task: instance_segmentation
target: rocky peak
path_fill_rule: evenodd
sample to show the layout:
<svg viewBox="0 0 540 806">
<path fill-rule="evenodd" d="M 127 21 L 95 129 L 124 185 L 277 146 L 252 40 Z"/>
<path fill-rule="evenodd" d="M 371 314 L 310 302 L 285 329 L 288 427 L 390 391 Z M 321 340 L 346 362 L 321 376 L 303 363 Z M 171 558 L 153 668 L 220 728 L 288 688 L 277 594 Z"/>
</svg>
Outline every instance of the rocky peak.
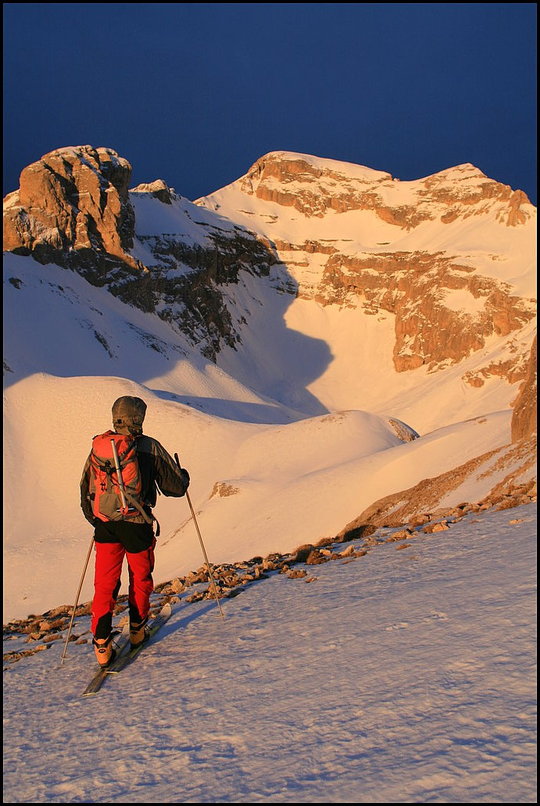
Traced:
<svg viewBox="0 0 540 806">
<path fill-rule="evenodd" d="M 329 210 L 340 212 L 372 206 L 375 200 L 373 191 L 380 183 L 393 181 L 390 174 L 365 167 L 343 162 L 290 152 L 272 152 L 257 160 L 240 182 L 240 186 L 243 191 L 265 201 L 272 201 L 287 207 L 291 206 L 307 216 L 322 217 Z"/>
<path fill-rule="evenodd" d="M 180 197 L 161 178 L 128 191 L 132 171 L 130 163 L 111 149 L 84 145 L 53 150 L 22 171 L 19 189 L 4 198 L 4 250 L 31 257 L 43 264 L 52 263 L 78 272 L 93 285 L 104 286 L 123 301 L 144 311 L 154 313 L 179 327 L 205 356 L 213 360 L 224 344 L 233 345 L 240 340 L 235 315 L 227 307 L 221 285 L 238 282 L 241 271 L 264 275 L 276 260 L 272 249 L 248 231 L 231 223 L 224 229 L 222 220 L 194 223 L 189 216 L 190 203 Z M 135 233 L 135 209 L 137 198 L 145 195 L 176 209 L 167 211 L 180 219 L 179 227 L 188 226 L 190 234 L 187 238 L 159 232 L 153 234 Z M 133 257 L 142 246 L 142 260 Z"/>
<path fill-rule="evenodd" d="M 91 253 L 101 255 L 132 269 L 140 269 L 139 265 L 127 252 L 133 246 L 134 228 L 134 215 L 128 192 L 131 164 L 110 148 L 95 148 L 89 145 L 56 149 L 24 169 L 20 176 L 20 189 L 7 197 L 4 209 L 4 250 L 30 255 L 42 263 L 53 262 L 64 265 L 86 264 Z"/>
<path fill-rule="evenodd" d="M 160 179 L 128 191 L 132 165 L 113 150 L 86 145 L 53 150 L 22 171 L 20 189 L 8 195 L 4 203 L 4 249 L 74 269 L 95 285 L 105 285 L 125 301 L 178 323 L 185 332 L 197 333 L 196 342 L 207 341 L 207 354 L 214 358 L 223 343 L 234 345 L 240 340 L 241 325 L 232 321 L 241 315 L 228 309 L 221 285 L 238 282 L 241 270 L 264 276 L 274 264 L 281 264 L 283 288 L 315 303 L 360 308 L 369 316 L 393 315 L 395 323 L 394 368 L 399 372 L 425 367 L 434 372 L 485 348 L 490 338 L 508 337 L 507 361 L 482 365 L 463 375 L 464 382 L 478 388 L 495 375 L 514 383 L 524 377 L 531 337 L 518 334 L 535 316 L 535 303 L 527 283 L 525 292 L 515 292 L 509 279 L 527 276 L 534 253 L 531 222 L 535 209 L 524 194 L 491 180 L 469 162 L 418 180 L 404 183 L 387 173 L 358 165 L 291 152 L 271 152 L 255 162 L 244 178 L 196 203 L 212 212 L 193 218 L 194 207 Z M 180 224 L 187 228 L 184 237 L 167 232 L 137 233 L 137 242 L 145 247 L 135 250 L 135 207 L 143 194 Z M 152 260 L 146 267 L 136 256 Z M 423 224 L 418 241 L 414 229 Z M 457 248 L 455 234 L 465 245 Z"/>
<path fill-rule="evenodd" d="M 525 193 L 490 179 L 478 168 L 469 163 L 456 166 L 419 180 L 402 182 L 388 173 L 349 163 L 288 152 L 270 152 L 256 161 L 239 183 L 242 191 L 259 199 L 294 208 L 308 217 L 322 217 L 331 211 L 341 213 L 357 210 L 371 210 L 384 221 L 406 230 L 411 230 L 426 220 L 439 220 L 448 224 L 460 216 L 479 215 L 496 206 L 496 214 L 510 227 L 526 222 L 531 213 L 527 207 L 530 203 Z"/>
<path fill-rule="evenodd" d="M 170 188 L 163 179 L 158 179 L 151 183 L 141 183 L 131 190 L 132 193 L 148 193 L 153 197 L 166 204 L 172 204 L 172 200 L 174 195 L 174 188 Z"/>
</svg>

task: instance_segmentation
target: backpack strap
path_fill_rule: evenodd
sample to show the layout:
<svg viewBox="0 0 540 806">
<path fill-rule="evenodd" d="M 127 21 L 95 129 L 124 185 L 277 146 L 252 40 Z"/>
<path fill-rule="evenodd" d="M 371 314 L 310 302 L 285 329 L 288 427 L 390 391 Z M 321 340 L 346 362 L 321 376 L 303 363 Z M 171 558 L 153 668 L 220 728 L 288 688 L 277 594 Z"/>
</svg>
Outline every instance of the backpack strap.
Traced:
<svg viewBox="0 0 540 806">
<path fill-rule="evenodd" d="M 154 521 L 156 522 L 156 536 L 159 536 L 160 532 L 160 525 L 156 517 L 151 512 L 150 516 L 139 503 L 125 488 L 124 490 L 124 494 L 129 503 L 137 509 L 146 522 L 150 524 Z"/>
</svg>

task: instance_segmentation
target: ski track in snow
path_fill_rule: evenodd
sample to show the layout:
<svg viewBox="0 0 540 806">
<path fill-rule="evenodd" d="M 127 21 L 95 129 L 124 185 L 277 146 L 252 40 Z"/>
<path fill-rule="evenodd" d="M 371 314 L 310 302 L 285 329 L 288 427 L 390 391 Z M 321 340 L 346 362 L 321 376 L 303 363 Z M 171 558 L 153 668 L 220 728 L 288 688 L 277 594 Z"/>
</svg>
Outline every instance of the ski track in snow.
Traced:
<svg viewBox="0 0 540 806">
<path fill-rule="evenodd" d="M 384 543 L 370 549 L 365 557 L 308 567 L 314 582 L 277 575 L 248 587 L 241 595 L 223 602 L 225 619 L 220 618 L 214 602 L 176 603 L 171 620 L 134 664 L 106 683 L 97 697 L 80 698 L 93 669 L 91 645 L 69 645 L 67 662 L 58 670 L 63 642 L 9 666 L 4 675 L 4 802 L 65 803 L 113 803 L 535 802 L 536 701 L 534 611 L 536 553 L 536 505 L 469 516 L 444 533 L 416 536 L 405 543 Z M 76 632 L 88 627 L 88 619 L 79 619 Z"/>
</svg>

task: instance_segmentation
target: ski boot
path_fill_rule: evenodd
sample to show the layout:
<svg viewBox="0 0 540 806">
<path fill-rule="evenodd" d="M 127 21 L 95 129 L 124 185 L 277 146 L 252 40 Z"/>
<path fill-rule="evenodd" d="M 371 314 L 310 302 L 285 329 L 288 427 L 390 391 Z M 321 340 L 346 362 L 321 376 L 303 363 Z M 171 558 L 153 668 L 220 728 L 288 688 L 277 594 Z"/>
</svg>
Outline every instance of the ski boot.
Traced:
<svg viewBox="0 0 540 806">
<path fill-rule="evenodd" d="M 116 651 L 112 645 L 113 634 L 110 634 L 106 639 L 93 639 L 94 650 L 98 664 L 103 668 L 107 668 L 114 660 L 116 656 Z"/>
<path fill-rule="evenodd" d="M 138 623 L 130 623 L 130 640 L 131 648 L 133 649 L 139 646 L 149 640 L 149 630 L 147 626 L 147 618 Z"/>
</svg>

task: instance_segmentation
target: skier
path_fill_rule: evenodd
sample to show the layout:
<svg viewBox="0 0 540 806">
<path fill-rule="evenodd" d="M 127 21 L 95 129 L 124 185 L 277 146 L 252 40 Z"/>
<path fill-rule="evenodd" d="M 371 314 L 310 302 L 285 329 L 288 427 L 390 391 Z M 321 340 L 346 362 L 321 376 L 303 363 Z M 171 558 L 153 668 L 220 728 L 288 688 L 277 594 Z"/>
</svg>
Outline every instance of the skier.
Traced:
<svg viewBox="0 0 540 806">
<path fill-rule="evenodd" d="M 122 396 L 112 406 L 113 430 L 94 438 L 92 450 L 85 464 L 80 485 L 82 512 L 94 528 L 95 570 L 91 628 L 96 657 L 101 667 L 108 667 L 114 659 L 115 651 L 112 645 L 112 617 L 121 582 L 123 559 L 127 557 L 129 576 L 129 612 L 131 645 L 136 646 L 148 639 L 147 624 L 151 594 L 153 589 L 154 548 L 156 544 L 152 511 L 159 491 L 168 496 L 181 497 L 187 492 L 190 479 L 187 471 L 180 468 L 158 441 L 141 433 L 147 405 L 138 397 Z M 96 445 L 109 447 L 115 439 L 121 447 L 127 446 L 118 466 L 118 452 L 113 444 L 112 459 L 106 460 L 96 454 Z M 114 498 L 115 508 L 110 503 Z"/>
</svg>

